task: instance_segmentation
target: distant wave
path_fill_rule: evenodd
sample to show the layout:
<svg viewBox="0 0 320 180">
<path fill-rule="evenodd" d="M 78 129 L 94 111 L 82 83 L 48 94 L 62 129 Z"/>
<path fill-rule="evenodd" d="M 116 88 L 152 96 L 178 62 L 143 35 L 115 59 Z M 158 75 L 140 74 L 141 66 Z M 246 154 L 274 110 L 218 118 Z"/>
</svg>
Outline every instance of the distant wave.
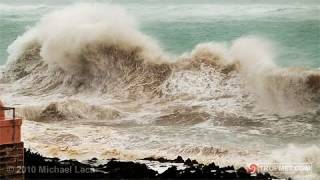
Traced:
<svg viewBox="0 0 320 180">
<path fill-rule="evenodd" d="M 255 3 L 241 4 L 231 4 L 231 3 L 227 5 L 223 3 L 222 4 L 208 3 L 180 3 L 176 5 L 164 6 L 160 6 L 156 11 L 148 10 L 142 12 L 136 7 L 132 6 L 138 15 L 139 14 L 145 18 L 149 18 L 149 14 L 151 20 L 158 19 L 168 21 L 172 20 L 182 22 L 180 21 L 188 22 L 190 18 L 195 18 L 199 21 L 204 22 L 209 22 L 213 19 L 227 18 L 238 19 L 248 18 L 253 19 L 271 17 L 281 17 L 286 20 L 290 19 L 299 20 L 318 20 L 316 16 L 307 16 L 303 15 L 319 11 L 319 6 L 312 4 L 305 4 L 301 5 L 289 4 L 288 3 L 284 4 L 264 4 Z M 166 14 L 166 16 L 161 16 L 161 14 Z"/>
<path fill-rule="evenodd" d="M 235 89 L 234 85 L 242 90 L 237 93 L 244 95 L 244 91 L 249 91 L 252 98 L 246 101 L 255 101 L 263 107 L 269 107 L 276 111 L 280 109 L 296 111 L 316 107 L 320 100 L 320 72 L 315 69 L 289 68 L 285 69 L 277 67 L 273 62 L 274 56 L 272 44 L 267 40 L 255 37 L 242 37 L 233 41 L 230 47 L 220 43 L 204 43 L 197 45 L 193 51 L 177 57 L 172 57 L 161 50 L 156 41 L 139 31 L 133 18 L 129 16 L 123 9 L 117 6 L 96 4 L 79 4 L 55 11 L 43 17 L 37 25 L 29 30 L 8 47 L 9 59 L 2 81 L 19 82 L 21 92 L 31 93 L 35 95 L 57 92 L 71 94 L 87 91 L 95 91 L 99 93 L 117 94 L 123 97 L 160 96 L 170 96 L 174 92 L 185 82 L 189 79 L 193 79 L 192 74 L 177 80 L 177 74 L 184 72 L 196 72 L 203 71 L 205 77 L 211 74 L 215 74 L 215 79 L 205 81 L 206 87 L 199 83 L 199 87 L 203 91 L 212 91 L 207 87 L 221 86 L 221 89 Z M 217 78 L 226 82 L 232 79 L 238 79 L 236 84 L 216 83 Z M 189 84 L 185 89 L 196 87 L 200 80 L 196 80 L 193 84 Z"/>
<path fill-rule="evenodd" d="M 36 5 L 16 5 L 4 4 L 0 3 L 0 9 L 2 12 L 17 11 L 29 11 L 41 9 L 46 8 L 50 8 L 51 6 L 46 5 L 42 4 Z"/>
</svg>

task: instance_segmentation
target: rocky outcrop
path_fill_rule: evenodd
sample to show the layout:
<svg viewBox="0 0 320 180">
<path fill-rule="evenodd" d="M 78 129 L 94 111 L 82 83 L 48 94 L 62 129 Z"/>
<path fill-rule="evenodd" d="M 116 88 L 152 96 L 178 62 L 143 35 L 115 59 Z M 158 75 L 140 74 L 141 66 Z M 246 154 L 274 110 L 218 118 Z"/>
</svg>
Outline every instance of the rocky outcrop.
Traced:
<svg viewBox="0 0 320 180">
<path fill-rule="evenodd" d="M 152 169 L 145 164 L 138 161 L 134 162 L 130 161 L 122 161 L 114 159 L 109 160 L 106 164 L 97 165 L 96 163 L 98 160 L 94 158 L 86 163 L 82 163 L 75 160 L 64 160 L 62 161 L 57 158 L 46 158 L 37 153 L 34 153 L 29 150 L 25 150 L 25 165 L 26 169 L 25 174 L 26 179 L 42 178 L 51 179 L 71 179 L 75 178 L 80 179 L 152 179 L 245 179 L 266 180 L 277 179 L 268 173 L 263 174 L 259 173 L 253 176 L 247 172 L 245 168 L 236 169 L 232 166 L 220 167 L 213 163 L 206 165 L 200 164 L 195 160 L 188 159 L 186 160 L 179 156 L 173 160 L 162 158 L 146 158 L 142 160 L 152 162 L 156 161 L 168 167 L 164 172 L 160 173 Z M 186 168 L 177 168 L 177 164 L 183 165 Z"/>
</svg>

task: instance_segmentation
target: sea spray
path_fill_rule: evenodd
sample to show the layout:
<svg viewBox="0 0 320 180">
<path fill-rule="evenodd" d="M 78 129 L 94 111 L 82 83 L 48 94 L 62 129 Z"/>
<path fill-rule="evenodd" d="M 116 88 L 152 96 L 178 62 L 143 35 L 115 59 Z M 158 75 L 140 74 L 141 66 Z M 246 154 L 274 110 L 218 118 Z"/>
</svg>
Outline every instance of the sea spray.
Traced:
<svg viewBox="0 0 320 180">
<path fill-rule="evenodd" d="M 6 76 L 29 79 L 28 84 L 36 84 L 41 93 L 48 90 L 55 90 L 59 87 L 67 86 L 70 93 L 85 91 L 93 88 L 103 93 L 107 93 L 116 89 L 123 89 L 130 93 L 126 96 L 132 96 L 133 93 L 143 94 L 147 92 L 154 93 L 159 95 L 163 94 L 161 86 L 171 74 L 179 73 L 187 69 L 198 71 L 200 66 L 204 65 L 222 72 L 222 76 L 233 71 L 244 77 L 243 83 L 257 96 L 258 103 L 265 107 L 284 112 L 291 108 L 295 111 L 303 106 L 307 109 L 319 100 L 319 73 L 301 70 L 300 75 L 289 69 L 281 69 L 275 65 L 273 47 L 270 41 L 252 36 L 242 37 L 232 42 L 230 49 L 226 44 L 216 43 L 205 43 L 197 45 L 191 53 L 175 58 L 163 52 L 154 40 L 140 32 L 133 18 L 126 13 L 122 8 L 112 5 L 88 4 L 79 4 L 55 11 L 45 16 L 32 28 L 14 42 L 9 48 L 8 72 L 15 71 Z M 44 83 L 41 78 L 49 78 Z M 53 76 L 46 76 L 47 72 Z M 27 74 L 32 74 L 27 78 Z M 41 83 L 36 81 L 41 79 Z"/>
<path fill-rule="evenodd" d="M 250 36 L 243 36 L 229 43 L 209 42 L 197 44 L 192 51 L 175 57 L 161 50 L 157 42 L 140 31 L 138 26 L 130 16 L 120 7 L 111 5 L 91 4 L 80 4 L 57 10 L 45 16 L 33 27 L 11 44 L 9 48 L 9 60 L 3 71 L 1 81 L 1 97 L 7 104 L 17 106 L 18 114 L 26 119 L 24 126 L 25 142 L 47 155 L 85 159 L 92 158 L 92 151 L 96 157 L 106 158 L 117 157 L 125 159 L 134 159 L 146 156 L 167 156 L 175 157 L 180 153 L 186 157 L 194 157 L 204 162 L 215 161 L 226 164 L 235 163 L 243 164 L 253 162 L 260 158 L 275 160 L 267 154 L 296 137 L 295 143 L 306 143 L 305 139 L 309 140 L 306 145 L 318 144 L 319 102 L 319 69 L 281 68 L 273 63 L 276 57 L 271 40 Z"/>
</svg>

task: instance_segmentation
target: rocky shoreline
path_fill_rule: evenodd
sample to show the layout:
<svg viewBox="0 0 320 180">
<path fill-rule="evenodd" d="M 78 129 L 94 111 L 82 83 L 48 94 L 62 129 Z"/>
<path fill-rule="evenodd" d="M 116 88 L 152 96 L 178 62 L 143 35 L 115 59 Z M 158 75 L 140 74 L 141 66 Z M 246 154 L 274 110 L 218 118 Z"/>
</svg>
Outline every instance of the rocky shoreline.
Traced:
<svg viewBox="0 0 320 180">
<path fill-rule="evenodd" d="M 98 163 L 98 159 L 94 158 L 85 162 L 80 162 L 76 160 L 61 160 L 57 158 L 50 158 L 44 157 L 38 153 L 35 153 L 25 149 L 25 166 L 24 171 L 26 180 L 31 179 L 245 179 L 264 180 L 279 179 L 267 173 L 249 174 L 244 167 L 236 169 L 232 166 L 220 167 L 213 163 L 207 165 L 201 164 L 194 160 L 189 159 L 184 160 L 179 155 L 175 160 L 170 160 L 163 158 L 147 158 L 135 161 L 124 161 L 113 159 L 108 160 L 103 163 Z"/>
</svg>

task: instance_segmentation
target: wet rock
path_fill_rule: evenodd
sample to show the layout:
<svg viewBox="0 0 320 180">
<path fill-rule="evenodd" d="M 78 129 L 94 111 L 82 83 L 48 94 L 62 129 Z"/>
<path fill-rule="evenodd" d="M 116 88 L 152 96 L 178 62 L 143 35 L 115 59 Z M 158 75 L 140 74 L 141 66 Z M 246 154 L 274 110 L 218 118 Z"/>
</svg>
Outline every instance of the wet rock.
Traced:
<svg viewBox="0 0 320 180">
<path fill-rule="evenodd" d="M 242 167 L 237 170 L 237 174 L 240 178 L 245 179 L 243 178 L 248 178 L 249 179 L 251 175 L 248 173 L 247 174 L 247 170 L 244 168 Z"/>
<path fill-rule="evenodd" d="M 245 168 L 240 168 L 235 170 L 233 166 L 220 167 L 213 163 L 206 165 L 200 164 L 195 160 L 187 159 L 185 162 L 181 156 L 178 156 L 175 160 L 170 160 L 163 158 L 145 158 L 146 161 L 156 161 L 160 162 L 162 167 L 170 167 L 161 174 L 149 168 L 146 164 L 129 161 L 122 161 L 114 159 L 105 164 L 97 165 L 82 163 L 75 160 L 66 160 L 62 161 L 57 158 L 47 158 L 42 156 L 38 153 L 34 153 L 29 150 L 25 150 L 25 166 L 27 170 L 25 174 L 26 180 L 31 179 L 246 179 L 265 180 L 278 179 L 272 176 L 268 173 L 263 174 L 259 173 L 253 176 L 247 172 Z M 185 168 L 179 169 L 175 165 L 169 163 L 184 163 Z M 87 161 L 97 162 L 98 158 L 93 158 Z M 32 169 L 33 166 L 36 169 Z"/>
<path fill-rule="evenodd" d="M 99 169 L 105 172 L 108 172 L 108 177 L 113 178 L 154 178 L 157 173 L 154 171 L 148 168 L 145 164 L 141 164 L 132 162 L 127 162 L 113 161 L 109 161 L 111 162 L 107 163 L 106 168 Z"/>
<path fill-rule="evenodd" d="M 148 157 L 141 160 L 153 161 L 157 161 L 161 163 L 167 162 L 171 162 L 171 160 L 166 159 L 162 157 L 158 158 Z"/>
<path fill-rule="evenodd" d="M 94 157 L 94 158 L 91 159 L 87 161 L 90 165 L 91 164 L 97 163 L 98 159 Z"/>
<path fill-rule="evenodd" d="M 142 159 L 143 160 L 153 161 L 157 161 L 161 163 L 166 163 L 164 162 L 169 163 L 185 163 L 185 162 L 181 156 L 178 156 L 176 159 L 172 160 L 166 159 L 162 157 L 158 158 L 150 157 Z"/>
<path fill-rule="evenodd" d="M 176 179 L 178 177 L 179 173 L 179 171 L 178 171 L 176 166 L 173 166 L 169 168 L 164 172 L 158 176 L 159 178 L 164 179 Z"/>
<path fill-rule="evenodd" d="M 192 160 L 189 158 L 183 163 L 188 166 L 192 166 L 196 164 L 197 164 L 199 163 L 195 160 Z"/>
<path fill-rule="evenodd" d="M 185 162 L 184 164 L 190 166 L 192 166 L 193 165 L 191 160 L 188 158 Z"/>
<path fill-rule="evenodd" d="M 179 156 L 172 162 L 179 163 L 184 163 L 184 161 L 182 157 L 180 156 Z"/>
<path fill-rule="evenodd" d="M 197 168 L 192 166 L 192 167 L 187 168 L 180 173 L 180 178 L 185 179 L 196 179 L 203 178 L 203 174 L 201 168 Z"/>
<path fill-rule="evenodd" d="M 199 163 L 195 160 L 191 160 L 193 161 L 190 163 L 194 164 L 198 164 Z"/>
</svg>

